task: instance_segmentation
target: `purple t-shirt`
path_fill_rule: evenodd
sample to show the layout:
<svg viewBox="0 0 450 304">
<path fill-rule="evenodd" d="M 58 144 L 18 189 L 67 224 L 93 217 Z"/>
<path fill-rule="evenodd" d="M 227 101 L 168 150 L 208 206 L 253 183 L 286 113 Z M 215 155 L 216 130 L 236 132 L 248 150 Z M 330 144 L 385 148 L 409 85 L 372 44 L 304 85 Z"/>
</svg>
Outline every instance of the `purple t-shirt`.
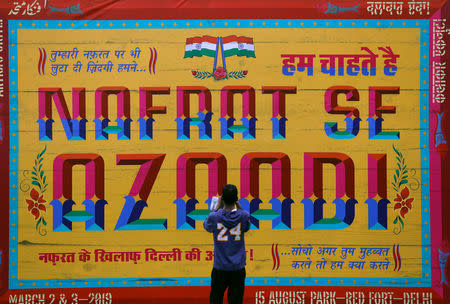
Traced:
<svg viewBox="0 0 450 304">
<path fill-rule="evenodd" d="M 232 271 L 242 269 L 246 264 L 246 259 L 244 233 L 248 231 L 250 227 L 250 216 L 248 212 L 242 209 L 238 209 L 231 211 L 226 211 L 221 209 L 215 212 L 211 212 L 203 225 L 206 230 L 213 233 L 214 243 L 214 268 L 221 270 Z"/>
</svg>

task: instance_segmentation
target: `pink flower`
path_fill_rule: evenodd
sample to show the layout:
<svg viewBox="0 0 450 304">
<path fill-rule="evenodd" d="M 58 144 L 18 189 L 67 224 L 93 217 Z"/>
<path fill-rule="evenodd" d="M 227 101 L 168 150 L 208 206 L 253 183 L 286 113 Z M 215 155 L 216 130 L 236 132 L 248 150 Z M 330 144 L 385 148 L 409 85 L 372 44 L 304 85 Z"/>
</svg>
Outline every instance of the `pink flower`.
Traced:
<svg viewBox="0 0 450 304">
<path fill-rule="evenodd" d="M 46 206 L 43 204 L 47 202 L 44 200 L 42 194 L 40 197 L 38 192 L 33 188 L 30 192 L 30 196 L 32 200 L 27 199 L 26 201 L 28 204 L 28 210 L 35 216 L 35 220 L 39 219 L 40 214 L 40 210 L 45 211 L 46 211 Z"/>
<path fill-rule="evenodd" d="M 224 68 L 218 68 L 214 71 L 214 75 L 215 79 L 222 79 L 226 77 L 227 75 L 227 74 Z"/>
<path fill-rule="evenodd" d="M 397 194 L 397 197 L 393 200 L 397 202 L 394 206 L 394 210 L 400 209 L 400 215 L 404 218 L 407 213 L 408 213 L 411 208 L 412 210 L 412 204 L 411 204 L 414 200 L 414 198 L 408 198 L 409 194 L 409 190 L 406 186 L 400 193 L 402 195 Z"/>
</svg>

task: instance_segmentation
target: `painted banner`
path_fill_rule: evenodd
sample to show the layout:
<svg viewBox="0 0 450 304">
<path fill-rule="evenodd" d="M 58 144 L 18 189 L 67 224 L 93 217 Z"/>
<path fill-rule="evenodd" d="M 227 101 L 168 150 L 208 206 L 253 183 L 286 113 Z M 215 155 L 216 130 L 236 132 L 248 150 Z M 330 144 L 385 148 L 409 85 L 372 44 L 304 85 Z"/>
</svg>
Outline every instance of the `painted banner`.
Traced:
<svg viewBox="0 0 450 304">
<path fill-rule="evenodd" d="M 83 3 L 64 8 L 40 1 L 9 4 L 3 24 L 2 70 L 8 72 L 0 100 L 4 216 L 2 244 L 2 302 L 11 303 L 207 303 L 214 252 L 212 236 L 203 227 L 213 196 L 218 196 L 226 183 L 238 185 L 240 205 L 251 214 L 251 229 L 246 235 L 246 303 L 448 303 L 449 292 L 448 197 L 448 126 L 446 92 L 446 47 L 449 31 L 444 10 L 429 1 L 389 2 L 354 4 L 313 3 L 308 19 L 284 15 L 284 10 L 267 19 L 227 15 L 208 20 L 199 14 L 153 18 L 133 15 L 107 18 L 89 18 Z M 62 18 L 46 18 L 54 12 Z"/>
</svg>

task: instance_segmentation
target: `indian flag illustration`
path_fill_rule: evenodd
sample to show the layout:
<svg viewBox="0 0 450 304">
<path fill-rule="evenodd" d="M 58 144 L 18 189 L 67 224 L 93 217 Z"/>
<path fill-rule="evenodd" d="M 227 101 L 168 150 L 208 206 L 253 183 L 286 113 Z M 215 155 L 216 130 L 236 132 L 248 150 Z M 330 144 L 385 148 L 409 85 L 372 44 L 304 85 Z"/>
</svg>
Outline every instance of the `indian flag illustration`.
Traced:
<svg viewBox="0 0 450 304">
<path fill-rule="evenodd" d="M 227 70 L 225 58 L 236 55 L 236 56 L 255 57 L 253 38 L 233 35 L 225 37 L 214 37 L 205 35 L 201 37 L 191 37 L 186 39 L 184 58 L 189 58 L 205 56 L 214 57 L 214 63 L 212 71 L 213 72 L 193 70 L 192 74 L 195 78 L 202 79 L 213 77 L 215 80 L 230 79 L 238 79 L 246 77 L 248 73 L 248 70 L 234 71 L 229 71 Z M 222 66 L 218 66 L 218 59 L 220 55 L 222 58 Z"/>
<path fill-rule="evenodd" d="M 204 36 L 200 37 L 192 37 L 186 39 L 185 52 L 184 58 L 200 57 L 204 55 L 206 56 L 215 57 L 217 52 L 217 50 L 219 43 L 219 38 L 210 36 Z"/>
<path fill-rule="evenodd" d="M 255 57 L 253 38 L 246 37 L 242 36 L 238 37 L 234 35 L 225 37 L 222 38 L 223 44 L 224 57 L 234 56 L 232 55 L 251 57 Z"/>
</svg>

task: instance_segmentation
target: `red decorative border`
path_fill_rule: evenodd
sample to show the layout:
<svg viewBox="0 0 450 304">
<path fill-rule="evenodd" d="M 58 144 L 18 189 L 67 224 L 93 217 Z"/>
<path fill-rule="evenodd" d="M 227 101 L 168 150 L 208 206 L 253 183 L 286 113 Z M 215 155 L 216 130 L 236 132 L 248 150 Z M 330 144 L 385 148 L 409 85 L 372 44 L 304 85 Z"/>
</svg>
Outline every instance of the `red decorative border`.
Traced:
<svg viewBox="0 0 450 304">
<path fill-rule="evenodd" d="M 441 242 L 445 242 L 450 243 L 450 173 L 450 152 L 448 149 L 441 159 L 440 183 L 440 190 L 442 195 L 441 208 L 442 238 Z M 450 141 L 450 107 L 449 90 L 447 89 L 445 94 L 446 100 L 441 106 L 440 110 L 446 113 L 442 125 L 442 129 L 446 140 Z M 440 11 L 441 18 L 446 18 L 448 23 L 450 16 L 450 3 L 446 2 Z M 450 303 L 450 286 L 447 285 L 442 286 L 443 292 L 444 303 Z M 450 61 L 450 48 L 446 47 L 446 53 L 440 60 L 447 62 L 447 73 L 449 72 L 448 68 Z M 447 263 L 445 274 L 448 280 L 450 277 L 450 263 Z M 439 185 L 439 184 L 434 185 L 432 179 L 430 182 L 430 187 L 431 194 Z M 450 36 L 446 34 L 445 41 L 448 47 L 450 44 Z M 437 259 L 438 253 L 432 252 L 432 260 Z M 447 88 L 450 86 L 450 80 L 447 76 L 446 84 Z M 432 247 L 435 248 L 441 245 L 439 244 L 433 243 L 433 238 L 432 241 Z M 432 178 L 439 180 L 439 176 L 432 176 Z M 435 266 L 432 262 L 432 268 Z M 431 219 L 433 222 L 433 217 Z"/>
<path fill-rule="evenodd" d="M 0 22 L 3 24 L 0 27 L 0 57 L 4 60 L 0 63 L 3 68 L 3 77 L 0 77 L 0 81 L 3 86 L 3 97 L 0 95 L 0 121 L 1 125 L 0 156 L 0 174 L 1 178 L 0 187 L 0 240 L 1 259 L 0 268 L 0 295 L 7 291 L 8 287 L 9 243 L 9 80 L 8 73 L 9 69 L 8 42 L 8 20 L 0 17 Z"/>
<path fill-rule="evenodd" d="M 34 16 L 29 16 L 20 14 L 14 15 L 8 15 L 13 6 L 13 1 L 0 1 L 0 15 L 7 16 L 11 19 L 45 19 L 50 20 L 79 19 L 91 20 L 104 19 L 154 19 L 158 20 L 163 19 L 271 19 L 275 18 L 282 19 L 297 19 L 302 18 L 313 19 L 429 19 L 448 0 L 429 0 L 429 15 L 409 15 L 407 2 L 413 0 L 404 0 L 404 14 L 400 16 L 394 14 L 372 15 L 367 11 L 367 0 L 299 0 L 295 1 L 289 0 L 261 0 L 257 1 L 247 0 L 208 1 L 196 0 L 181 1 L 177 0 L 154 1 L 150 0 L 119 0 L 115 1 L 107 0 L 47 0 L 47 7 L 49 3 L 54 7 L 61 8 L 71 7 L 80 3 L 80 8 L 83 14 L 69 14 L 61 12 L 50 12 L 49 8 L 42 7 L 45 0 L 40 0 L 41 8 L 40 12 Z M 325 13 L 317 8 L 316 5 L 329 2 L 344 7 L 359 5 L 357 11 L 346 11 L 338 13 Z"/>
<path fill-rule="evenodd" d="M 409 288 L 391 287 L 387 288 L 381 287 L 371 287 L 369 292 L 366 287 L 322 287 L 256 286 L 245 286 L 244 304 L 262 303 L 291 303 L 282 301 L 284 297 L 295 298 L 294 293 L 304 292 L 304 304 L 336 303 L 334 304 L 359 303 L 357 299 L 352 302 L 346 302 L 346 296 L 358 297 L 358 293 L 364 293 L 364 304 L 374 303 L 409 304 L 443 304 L 449 302 L 442 302 L 439 295 L 428 288 Z M 45 304 L 50 303 L 49 298 L 52 294 L 57 298 L 53 303 L 58 303 L 61 295 L 71 304 L 72 294 L 76 293 L 80 304 L 89 302 L 90 294 L 99 294 L 112 293 L 112 304 L 131 304 L 135 303 L 156 304 L 204 304 L 209 303 L 209 286 L 201 287 L 188 287 L 136 287 L 112 288 L 53 289 L 10 290 L 0 299 L 0 303 L 7 303 L 11 295 L 16 296 L 18 301 L 20 294 L 24 298 L 28 295 L 40 295 L 46 299 Z M 327 301 L 323 299 L 328 295 L 334 297 L 336 301 Z M 386 297 L 385 303 L 381 300 L 374 301 L 378 297 Z M 273 302 L 269 302 L 271 292 L 273 298 L 278 299 Z M 431 294 L 432 302 L 426 301 Z M 319 292 L 320 296 L 323 302 L 318 301 Z M 84 302 L 80 299 L 89 299 Z M 298 304 L 303 303 L 297 300 Z M 37 298 L 34 303 L 38 303 Z M 404 297 L 408 300 L 403 301 Z M 405 292 L 409 294 L 406 297 Z"/>
</svg>

